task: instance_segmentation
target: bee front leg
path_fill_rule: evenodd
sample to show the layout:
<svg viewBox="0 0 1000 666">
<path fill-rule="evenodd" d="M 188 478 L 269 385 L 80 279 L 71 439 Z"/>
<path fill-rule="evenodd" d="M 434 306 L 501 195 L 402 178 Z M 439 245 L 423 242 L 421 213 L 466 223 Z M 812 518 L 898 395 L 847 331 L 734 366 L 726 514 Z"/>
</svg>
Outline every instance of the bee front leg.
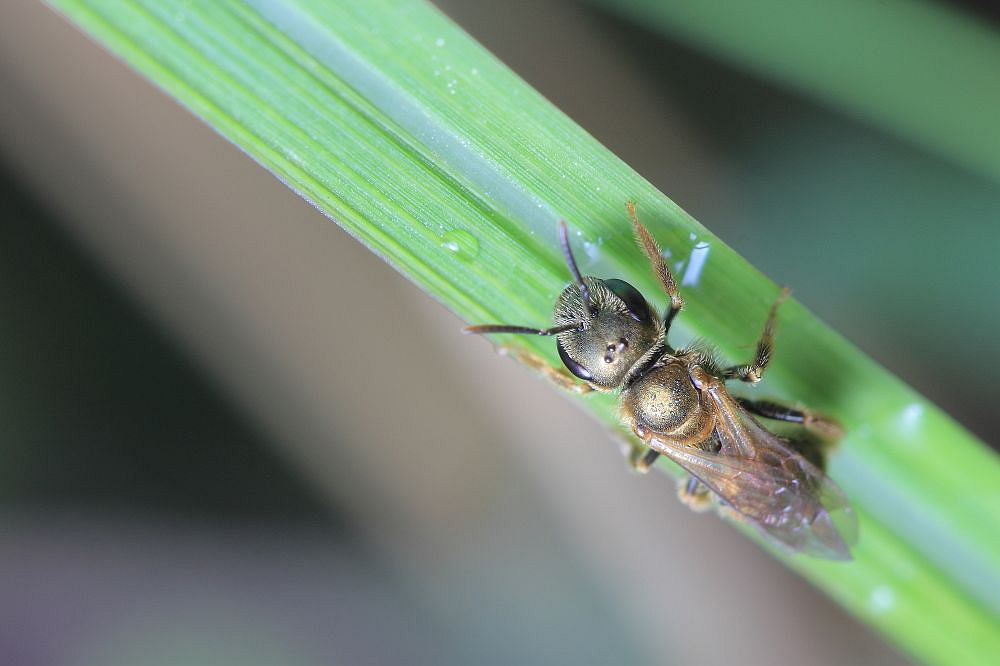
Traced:
<svg viewBox="0 0 1000 666">
<path fill-rule="evenodd" d="M 554 368 L 539 356 L 521 349 L 504 346 L 497 347 L 498 354 L 512 357 L 516 360 L 539 373 L 546 379 L 560 388 L 569 392 L 577 394 L 586 394 L 594 391 L 593 387 L 578 381 L 567 373 Z"/>
<path fill-rule="evenodd" d="M 625 205 L 633 224 L 633 228 L 639 245 L 649 260 L 654 273 L 670 300 L 670 304 L 664 318 L 664 329 L 663 336 L 665 341 L 672 321 L 684 306 L 684 301 L 679 292 L 676 281 L 663 258 L 659 246 L 649 232 L 638 220 L 635 203 L 630 201 Z"/>
</svg>

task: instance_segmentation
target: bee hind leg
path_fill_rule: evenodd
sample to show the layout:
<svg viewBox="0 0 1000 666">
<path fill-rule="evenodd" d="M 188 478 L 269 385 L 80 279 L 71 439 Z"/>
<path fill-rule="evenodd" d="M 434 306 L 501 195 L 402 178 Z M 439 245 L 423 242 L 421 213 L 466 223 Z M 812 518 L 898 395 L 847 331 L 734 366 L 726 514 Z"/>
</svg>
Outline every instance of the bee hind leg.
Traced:
<svg viewBox="0 0 1000 666">
<path fill-rule="evenodd" d="M 797 409 L 769 401 L 756 401 L 743 398 L 737 398 L 740 405 L 750 413 L 773 420 L 797 424 L 803 427 L 804 432 L 783 434 L 782 438 L 788 446 L 796 451 L 821 470 L 826 469 L 826 457 L 830 450 L 843 435 L 843 428 L 834 420 L 806 409 Z"/>
<path fill-rule="evenodd" d="M 812 433 L 820 437 L 825 441 L 831 443 L 835 442 L 843 436 L 843 427 L 834 420 L 807 409 L 795 409 L 773 402 L 761 400 L 751 400 L 744 398 L 736 398 L 740 405 L 749 412 L 758 416 L 770 419 L 799 424 Z"/>
<path fill-rule="evenodd" d="M 689 476 L 678 484 L 678 496 L 681 502 L 687 506 L 692 510 L 699 513 L 704 512 L 710 509 L 712 496 L 708 488 L 693 476 Z"/>
</svg>

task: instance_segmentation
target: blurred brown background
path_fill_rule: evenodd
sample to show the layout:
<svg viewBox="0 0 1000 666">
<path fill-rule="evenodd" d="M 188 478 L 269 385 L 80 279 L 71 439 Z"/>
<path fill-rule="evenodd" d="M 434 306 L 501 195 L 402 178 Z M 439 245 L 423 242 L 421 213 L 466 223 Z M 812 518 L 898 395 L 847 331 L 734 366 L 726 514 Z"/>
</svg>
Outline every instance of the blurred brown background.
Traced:
<svg viewBox="0 0 1000 666">
<path fill-rule="evenodd" d="M 0 4 L 0 548 L 0 661 L 11 664 L 641 663 L 842 664 L 905 663 L 901 656 L 733 530 L 678 505 L 669 478 L 631 475 L 611 438 L 565 399 L 478 340 L 458 335 L 459 322 L 230 145 L 37 2 Z M 609 147 L 852 339 L 989 438 L 998 431 L 988 417 L 997 392 L 987 377 L 961 385 L 974 354 L 987 351 L 999 328 L 993 266 L 982 243 L 964 244 L 969 229 L 930 234 L 913 230 L 936 223 L 935 210 L 961 208 L 968 223 L 995 241 L 1000 194 L 988 183 L 707 57 L 575 4 L 551 1 L 486 4 L 446 0 L 443 9 Z M 857 257 L 856 233 L 871 236 L 870 252 Z"/>
</svg>

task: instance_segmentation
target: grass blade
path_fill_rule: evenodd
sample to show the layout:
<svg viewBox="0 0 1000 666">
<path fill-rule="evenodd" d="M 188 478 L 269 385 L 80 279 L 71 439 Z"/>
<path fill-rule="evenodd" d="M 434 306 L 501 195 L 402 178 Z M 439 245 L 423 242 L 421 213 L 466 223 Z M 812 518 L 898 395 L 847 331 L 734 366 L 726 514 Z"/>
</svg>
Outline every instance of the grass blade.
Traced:
<svg viewBox="0 0 1000 666">
<path fill-rule="evenodd" d="M 568 219 L 584 273 L 625 278 L 650 295 L 659 293 L 634 242 L 623 203 L 637 200 L 641 217 L 675 261 L 689 307 L 680 323 L 682 334 L 710 336 L 730 359 L 743 357 L 778 290 L 775 285 L 543 99 L 431 6 L 414 0 L 370 0 L 362 4 L 279 0 L 224 1 L 174 6 L 152 0 L 51 0 L 52 4 L 435 297 L 473 323 L 499 321 L 543 325 L 551 320 L 551 304 L 568 279 L 556 241 L 556 219 Z M 808 404 L 841 418 L 850 434 L 831 462 L 831 474 L 856 503 L 861 519 L 861 542 L 851 565 L 792 559 L 788 563 L 906 650 L 937 663 L 979 663 L 1000 652 L 1000 467 L 995 456 L 970 434 L 811 315 L 800 303 L 789 301 L 782 312 L 778 356 L 767 379 L 769 393 Z M 603 397 L 588 400 L 598 418 L 613 422 L 613 401 Z M 556 364 L 551 341 L 519 340 Z"/>
</svg>

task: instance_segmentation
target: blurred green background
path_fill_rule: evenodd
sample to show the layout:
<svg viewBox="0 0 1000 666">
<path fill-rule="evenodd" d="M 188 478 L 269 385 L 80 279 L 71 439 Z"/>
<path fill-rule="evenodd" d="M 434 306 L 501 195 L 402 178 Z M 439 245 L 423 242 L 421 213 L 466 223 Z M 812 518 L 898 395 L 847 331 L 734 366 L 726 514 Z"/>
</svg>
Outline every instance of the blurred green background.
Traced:
<svg viewBox="0 0 1000 666">
<path fill-rule="evenodd" d="M 547 387 L 458 331 L 460 323 L 222 140 L 39 3 L 8 3 L 0 7 L 0 380 L 0 656 L 9 664 L 646 663 L 906 663 L 901 656 L 730 528 L 678 506 L 667 478 L 631 476 L 610 437 Z M 496 4 L 445 0 L 439 6 L 579 123 L 837 329 L 989 442 L 1000 441 L 992 412 L 999 396 L 989 356 L 1000 328 L 1000 297 L 994 253 L 1000 248 L 1000 194 L 995 175 L 865 113 L 790 82 L 690 30 L 644 28 L 605 8 L 553 1 Z M 997 48 L 995 17 L 972 5 L 924 4 L 972 26 L 988 48 Z M 885 49 L 913 41 L 902 24 L 884 35 Z M 965 104 L 989 108 L 995 89 L 970 90 Z M 770 16 L 760 12 L 745 32 L 766 31 Z M 963 71 L 949 71 L 949 86 L 961 88 Z"/>
</svg>

